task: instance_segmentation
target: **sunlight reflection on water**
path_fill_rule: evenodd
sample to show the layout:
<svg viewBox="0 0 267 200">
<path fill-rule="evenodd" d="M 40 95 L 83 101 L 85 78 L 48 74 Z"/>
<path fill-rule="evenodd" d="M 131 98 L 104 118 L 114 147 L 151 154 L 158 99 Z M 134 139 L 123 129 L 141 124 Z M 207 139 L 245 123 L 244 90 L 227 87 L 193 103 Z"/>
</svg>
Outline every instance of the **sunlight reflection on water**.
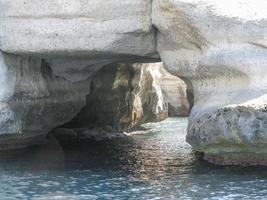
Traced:
<svg viewBox="0 0 267 200">
<path fill-rule="evenodd" d="M 42 200 L 53 199 L 76 200 L 93 199 L 184 199 L 267 199 L 267 173 L 266 168 L 217 167 L 200 160 L 198 155 L 194 153 L 189 145 L 185 143 L 187 118 L 169 118 L 163 122 L 145 125 L 153 128 L 148 135 L 136 135 L 125 139 L 97 142 L 88 142 L 72 147 L 61 147 L 54 139 L 47 145 L 8 153 L 0 154 L 0 200 L 28 199 Z"/>
</svg>

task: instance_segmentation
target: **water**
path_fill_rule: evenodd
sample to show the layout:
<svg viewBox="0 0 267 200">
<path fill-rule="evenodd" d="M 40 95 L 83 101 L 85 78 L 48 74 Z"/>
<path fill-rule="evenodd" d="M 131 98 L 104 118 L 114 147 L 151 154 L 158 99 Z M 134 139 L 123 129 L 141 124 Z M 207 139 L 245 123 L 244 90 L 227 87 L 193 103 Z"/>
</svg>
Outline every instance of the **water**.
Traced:
<svg viewBox="0 0 267 200">
<path fill-rule="evenodd" d="M 52 199 L 68 200 L 101 199 L 123 199 L 127 200 L 156 199 L 168 200 L 173 199 L 207 199 L 211 200 L 228 199 L 258 199 L 256 200 L 267 199 L 267 168 L 219 167 L 211 165 L 201 160 L 184 140 L 187 122 L 187 118 L 170 118 L 161 123 L 145 125 L 154 129 L 147 135 L 138 135 L 125 139 L 121 139 L 105 142 L 95 142 L 85 143 L 78 146 L 62 148 L 54 142 L 46 146 L 36 147 L 21 151 L 0 154 L 0 200 L 31 199 L 37 200 Z"/>
</svg>

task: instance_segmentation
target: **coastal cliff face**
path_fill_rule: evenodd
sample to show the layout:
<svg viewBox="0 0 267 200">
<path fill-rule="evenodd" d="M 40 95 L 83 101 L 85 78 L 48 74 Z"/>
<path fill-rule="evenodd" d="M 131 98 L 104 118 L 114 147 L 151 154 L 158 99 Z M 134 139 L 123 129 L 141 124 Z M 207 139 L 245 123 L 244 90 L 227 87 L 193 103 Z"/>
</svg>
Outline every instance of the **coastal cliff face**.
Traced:
<svg viewBox="0 0 267 200">
<path fill-rule="evenodd" d="M 174 117 L 189 116 L 190 111 L 194 101 L 193 96 L 193 92 L 190 88 L 190 86 L 187 86 L 185 82 L 181 79 L 176 76 L 172 75 L 168 72 L 162 67 L 161 70 L 161 75 L 162 73 L 160 84 L 164 97 L 168 103 L 168 116 L 170 117 Z"/>
<path fill-rule="evenodd" d="M 1 108 L 0 133 L 4 135 L 43 135 L 52 128 L 68 122 L 75 117 L 86 104 L 92 75 L 102 67 L 114 63 L 141 63 L 162 61 L 170 73 L 184 80 L 194 101 L 194 106 L 190 114 L 187 141 L 197 150 L 204 153 L 207 160 L 221 164 L 267 164 L 266 102 L 267 80 L 265 70 L 267 63 L 267 14 L 264 9 L 267 5 L 265 0 L 235 0 L 231 1 L 201 0 L 133 0 L 129 1 L 109 0 L 86 1 L 82 0 L 47 1 L 27 0 L 0 0 L 0 51 Z"/>
<path fill-rule="evenodd" d="M 227 1 L 203 0 L 204 1 L 188 0 L 173 1 L 169 0 L 155 0 L 153 6 L 152 21 L 159 31 L 157 35 L 157 49 L 164 63 L 172 74 L 179 76 L 192 85 L 194 90 L 194 106 L 190 114 L 188 130 L 187 141 L 197 150 L 205 153 L 205 159 L 218 164 L 267 164 L 266 156 L 267 138 L 265 103 L 267 84 L 266 74 L 267 42 L 266 38 L 267 24 L 267 14 L 263 8 L 267 6 L 267 2 L 262 0 L 252 1 L 243 1 L 239 0 Z"/>
<path fill-rule="evenodd" d="M 27 56 L 21 56 L 3 53 L 0 53 L 0 80 L 1 84 L 0 97 L 0 111 L 1 115 L 0 120 L 0 133 L 1 137 L 0 142 L 0 149 L 20 148 L 31 144 L 42 143 L 44 140 L 47 133 L 55 127 L 71 120 L 75 114 L 85 105 L 85 100 L 82 95 L 77 92 L 72 84 L 64 78 L 54 75 L 48 63 L 44 60 L 35 57 Z"/>
<path fill-rule="evenodd" d="M 112 64 L 105 66 L 92 77 L 90 88 L 91 90 L 86 99 L 86 105 L 76 117 L 69 123 L 64 126 L 71 128 L 95 128 L 110 129 L 114 131 L 128 131 L 132 128 L 147 122 L 153 122 L 160 121 L 168 117 L 168 105 L 166 100 L 163 95 L 160 84 L 162 75 L 161 72 L 162 65 L 156 63 L 148 64 Z"/>
</svg>

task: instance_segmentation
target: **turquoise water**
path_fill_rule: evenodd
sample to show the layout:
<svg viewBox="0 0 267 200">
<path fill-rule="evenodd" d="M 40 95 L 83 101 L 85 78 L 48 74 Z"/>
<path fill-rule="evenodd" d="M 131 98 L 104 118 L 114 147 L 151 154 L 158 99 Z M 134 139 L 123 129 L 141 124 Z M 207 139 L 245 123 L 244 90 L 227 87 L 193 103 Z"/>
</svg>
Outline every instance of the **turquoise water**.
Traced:
<svg viewBox="0 0 267 200">
<path fill-rule="evenodd" d="M 175 199 L 207 199 L 211 200 L 228 199 L 255 199 L 259 200 L 267 199 L 267 168 L 221 167 L 213 166 L 201 160 L 199 155 L 195 154 L 190 147 L 184 140 L 186 132 L 187 118 L 170 118 L 160 123 L 145 125 L 152 128 L 150 134 L 133 136 L 129 138 L 103 142 L 89 142 L 70 147 L 62 147 L 55 142 L 45 146 L 36 147 L 21 151 L 0 154 L 0 200 L 35 199 L 41 200 L 48 199 L 81 200 L 88 199 L 130 199 L 134 200 L 149 199 L 160 199 L 164 200 Z"/>
</svg>

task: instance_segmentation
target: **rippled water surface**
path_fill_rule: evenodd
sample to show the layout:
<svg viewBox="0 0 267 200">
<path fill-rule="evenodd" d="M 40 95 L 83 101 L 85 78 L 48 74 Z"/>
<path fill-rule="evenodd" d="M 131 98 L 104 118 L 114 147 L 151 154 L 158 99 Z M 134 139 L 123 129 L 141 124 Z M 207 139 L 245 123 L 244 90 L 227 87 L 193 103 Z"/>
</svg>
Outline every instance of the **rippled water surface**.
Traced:
<svg viewBox="0 0 267 200">
<path fill-rule="evenodd" d="M 48 145 L 15 152 L 0 154 L 0 200 L 27 199 L 36 199 L 40 200 L 49 199 L 82 199 L 128 199 L 136 200 L 147 199 L 183 199 L 236 199 L 259 200 L 267 199 L 267 168 L 217 167 L 209 164 L 201 160 L 184 141 L 187 122 L 187 118 L 170 118 L 160 123 L 145 125 L 153 128 L 149 134 L 132 136 L 126 139 L 121 139 L 105 142 L 95 142 L 85 143 L 78 146 L 62 148 L 54 142 Z"/>
</svg>

